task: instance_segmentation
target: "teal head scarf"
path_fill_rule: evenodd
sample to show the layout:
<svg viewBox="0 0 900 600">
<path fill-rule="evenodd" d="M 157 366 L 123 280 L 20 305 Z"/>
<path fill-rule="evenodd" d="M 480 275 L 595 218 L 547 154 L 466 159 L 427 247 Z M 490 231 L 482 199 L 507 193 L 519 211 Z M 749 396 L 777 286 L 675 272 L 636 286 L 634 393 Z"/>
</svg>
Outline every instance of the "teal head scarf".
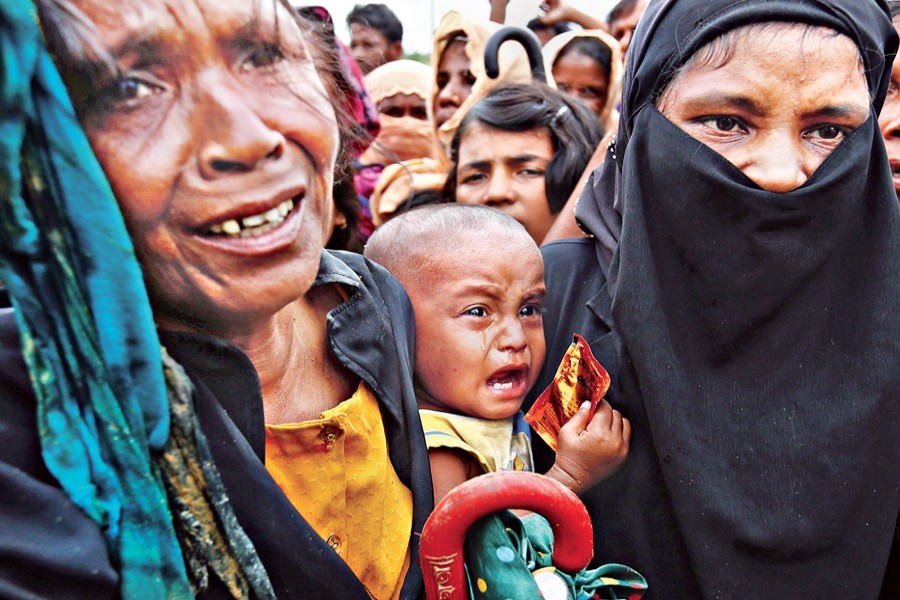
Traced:
<svg viewBox="0 0 900 600">
<path fill-rule="evenodd" d="M 111 559 L 121 575 L 120 592 L 124 598 L 192 597 L 198 562 L 210 563 L 228 586 L 230 578 L 199 550 L 224 529 L 225 546 L 238 544 L 240 583 L 230 587 L 235 595 L 246 595 L 246 573 L 255 596 L 271 596 L 264 570 L 229 509 L 213 463 L 209 458 L 203 435 L 196 427 L 185 378 L 176 365 L 167 364 L 167 377 L 179 379 L 182 385 L 167 390 L 182 400 L 171 412 L 185 424 L 180 430 L 182 445 L 175 449 L 170 434 L 170 410 L 161 352 L 140 269 L 113 194 L 77 120 L 66 91 L 40 33 L 36 8 L 30 0 L 5 0 L 0 6 L 0 278 L 12 296 L 26 360 L 38 402 L 38 422 L 44 463 L 74 503 L 96 521 L 107 540 Z M 207 522 L 206 539 L 189 533 L 191 579 L 187 573 L 179 538 L 199 521 Z M 184 483 L 187 467 L 200 462 L 207 481 Z M 220 505 L 199 516 L 182 496 L 202 496 L 202 506 Z M 178 508 L 174 526 L 167 490 Z"/>
</svg>

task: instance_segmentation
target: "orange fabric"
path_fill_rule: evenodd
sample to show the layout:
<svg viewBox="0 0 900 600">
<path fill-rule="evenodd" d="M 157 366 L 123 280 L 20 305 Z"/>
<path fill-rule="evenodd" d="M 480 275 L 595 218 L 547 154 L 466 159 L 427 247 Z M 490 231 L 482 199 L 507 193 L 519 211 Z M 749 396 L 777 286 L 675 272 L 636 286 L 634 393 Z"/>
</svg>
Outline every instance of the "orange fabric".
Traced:
<svg viewBox="0 0 900 600">
<path fill-rule="evenodd" d="M 363 382 L 348 400 L 325 412 L 317 419 L 294 424 L 266 425 L 266 468 L 292 503 L 312 527 L 344 560 L 375 598 L 398 598 L 410 560 L 410 541 L 412 526 L 412 494 L 399 479 L 390 461 L 380 408 L 374 394 Z"/>
</svg>

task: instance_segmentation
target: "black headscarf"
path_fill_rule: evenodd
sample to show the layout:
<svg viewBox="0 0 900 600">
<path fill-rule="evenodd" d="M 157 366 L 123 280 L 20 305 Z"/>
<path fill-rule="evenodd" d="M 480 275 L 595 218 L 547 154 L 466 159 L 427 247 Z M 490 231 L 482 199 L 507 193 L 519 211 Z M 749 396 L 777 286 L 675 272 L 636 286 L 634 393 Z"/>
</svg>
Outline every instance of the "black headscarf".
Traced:
<svg viewBox="0 0 900 600">
<path fill-rule="evenodd" d="M 698 49 L 723 33 L 742 26 L 765 21 L 799 22 L 828 27 L 846 35 L 856 42 L 866 67 L 866 75 L 876 113 L 880 110 L 887 92 L 896 44 L 887 9 L 880 0 L 747 0 L 697 1 L 658 0 L 650 3 L 639 24 L 627 56 L 627 71 L 623 84 L 622 103 L 618 130 L 614 143 L 609 146 L 605 162 L 590 178 L 576 208 L 576 217 L 582 229 L 597 239 L 601 267 L 605 274 L 621 235 L 622 195 L 620 173 L 636 116 L 644 106 L 652 102 L 682 64 Z"/>
<path fill-rule="evenodd" d="M 621 236 L 608 273 L 614 326 L 622 342 L 620 394 L 640 407 L 635 434 L 650 437 L 662 480 L 634 478 L 629 484 L 646 487 L 637 493 L 667 497 L 676 540 L 671 551 L 684 553 L 703 596 L 729 598 L 824 597 L 877 597 L 900 504 L 900 213 L 876 116 L 886 94 L 897 41 L 885 4 L 875 0 L 667 0 L 652 3 L 639 26 L 629 52 L 619 136 L 595 184 L 607 200 L 617 196 L 622 212 Z M 765 191 L 716 153 L 668 121 L 652 103 L 679 65 L 704 44 L 736 27 L 766 21 L 797 22 L 828 27 L 851 38 L 860 49 L 873 104 L 868 121 L 842 142 L 803 186 L 785 194 Z M 645 574 L 651 587 L 676 593 L 693 588 L 684 573 L 654 572 L 654 565 L 630 564 Z M 609 211 L 583 197 L 578 213 L 583 224 L 602 229 Z M 683 588 L 666 587 L 669 577 Z"/>
</svg>

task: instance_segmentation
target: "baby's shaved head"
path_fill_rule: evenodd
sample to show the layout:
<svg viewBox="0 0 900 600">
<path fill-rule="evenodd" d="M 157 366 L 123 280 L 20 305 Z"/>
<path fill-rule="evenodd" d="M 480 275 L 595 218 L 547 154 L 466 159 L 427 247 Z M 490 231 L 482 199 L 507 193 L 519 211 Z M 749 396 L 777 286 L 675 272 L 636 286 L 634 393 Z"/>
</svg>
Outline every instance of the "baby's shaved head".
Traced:
<svg viewBox="0 0 900 600">
<path fill-rule="evenodd" d="M 536 249 L 534 242 L 523 226 L 513 218 L 495 209 L 486 206 L 454 204 L 427 205 L 399 215 L 378 228 L 369 240 L 363 255 L 385 267 L 407 287 L 420 284 L 441 273 L 446 263 L 459 260 L 467 253 L 478 253 L 478 249 L 493 242 L 507 244 L 511 242 Z"/>
</svg>

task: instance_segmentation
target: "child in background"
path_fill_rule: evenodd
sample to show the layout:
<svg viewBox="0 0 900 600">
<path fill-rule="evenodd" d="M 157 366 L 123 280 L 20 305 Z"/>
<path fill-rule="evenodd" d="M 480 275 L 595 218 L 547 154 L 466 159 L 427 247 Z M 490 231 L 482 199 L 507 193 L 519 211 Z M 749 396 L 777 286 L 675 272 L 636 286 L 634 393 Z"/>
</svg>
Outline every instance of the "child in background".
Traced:
<svg viewBox="0 0 900 600">
<path fill-rule="evenodd" d="M 415 385 L 429 453 L 436 502 L 457 485 L 480 474 L 505 469 L 532 470 L 530 439 L 519 408 L 534 382 L 546 357 L 541 308 L 545 291 L 543 265 L 540 252 L 528 232 L 516 220 L 490 207 L 450 204 L 420 207 L 396 217 L 378 229 L 366 245 L 365 256 L 385 266 L 405 287 L 414 308 L 416 329 Z M 546 474 L 579 493 L 615 471 L 627 455 L 631 424 L 602 399 L 593 418 L 588 422 L 588 402 L 583 405 L 572 419 L 561 428 L 556 462 Z"/>
</svg>

